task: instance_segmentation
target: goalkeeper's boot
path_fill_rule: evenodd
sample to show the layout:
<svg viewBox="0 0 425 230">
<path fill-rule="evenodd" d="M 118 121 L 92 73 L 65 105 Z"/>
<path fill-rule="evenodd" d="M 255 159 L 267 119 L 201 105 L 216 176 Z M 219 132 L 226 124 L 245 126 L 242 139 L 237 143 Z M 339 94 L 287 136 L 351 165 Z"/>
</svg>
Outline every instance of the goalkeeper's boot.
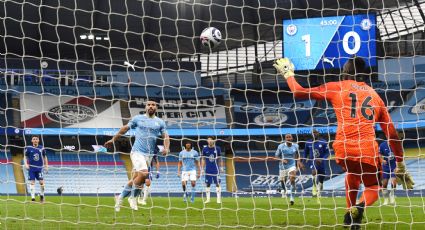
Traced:
<svg viewBox="0 0 425 230">
<path fill-rule="evenodd" d="M 365 206 L 365 203 L 363 202 L 361 203 L 356 205 L 351 208 L 351 213 L 353 220 L 351 227 L 351 230 L 356 230 L 361 229 L 361 224 L 363 219 L 363 215 Z"/>
<path fill-rule="evenodd" d="M 344 216 L 344 222 L 343 220 L 344 228 L 350 227 L 352 223 L 351 211 L 350 213 L 350 211 L 347 211 Z"/>
<path fill-rule="evenodd" d="M 115 207 L 114 207 L 116 212 L 119 212 L 120 210 L 120 208 L 122 204 L 123 200 L 118 196 L 116 197 L 115 198 Z"/>
<path fill-rule="evenodd" d="M 32 198 L 31 201 L 34 202 L 37 200 L 34 198 Z"/>
<path fill-rule="evenodd" d="M 290 204 L 291 206 L 294 205 L 294 198 L 292 194 L 290 197 Z"/>
<path fill-rule="evenodd" d="M 40 195 L 40 203 L 44 203 L 45 199 L 44 200 L 44 195 Z"/>
</svg>

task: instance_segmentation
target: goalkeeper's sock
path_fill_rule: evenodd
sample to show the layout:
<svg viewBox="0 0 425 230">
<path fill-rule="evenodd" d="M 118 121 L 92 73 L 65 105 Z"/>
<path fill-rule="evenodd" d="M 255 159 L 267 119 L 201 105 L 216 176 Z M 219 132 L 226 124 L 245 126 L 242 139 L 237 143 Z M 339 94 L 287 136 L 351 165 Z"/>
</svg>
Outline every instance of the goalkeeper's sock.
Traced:
<svg viewBox="0 0 425 230">
<path fill-rule="evenodd" d="M 123 199 L 129 196 L 131 192 L 132 188 L 132 186 L 131 186 L 127 184 L 125 185 L 123 190 L 119 196 L 120 199 Z"/>
<path fill-rule="evenodd" d="M 345 178 L 346 198 L 346 204 L 348 209 L 349 209 L 356 204 L 357 196 L 359 191 L 360 183 L 360 176 L 354 174 L 348 173 L 347 174 Z"/>
<path fill-rule="evenodd" d="M 374 186 L 370 186 L 366 187 L 360 200 L 360 203 L 365 203 L 365 206 L 369 206 L 373 205 L 373 204 L 377 199 L 378 201 L 379 195 L 379 191 L 380 187 L 377 185 L 372 185 Z"/>
<path fill-rule="evenodd" d="M 32 185 L 30 185 L 30 190 L 31 198 L 34 199 L 35 199 L 35 185 L 30 184 Z"/>
<path fill-rule="evenodd" d="M 45 185 L 43 184 L 44 185 L 40 185 L 40 196 L 44 196 L 45 189 Z"/>
<path fill-rule="evenodd" d="M 143 193 L 144 191 L 143 196 L 143 200 L 146 201 L 148 196 L 150 192 L 150 188 L 151 190 L 150 186 L 145 186 L 143 190 L 144 190 Z"/>
<path fill-rule="evenodd" d="M 209 201 L 210 201 L 210 192 L 211 188 L 210 187 L 206 187 L 206 200 Z"/>
</svg>

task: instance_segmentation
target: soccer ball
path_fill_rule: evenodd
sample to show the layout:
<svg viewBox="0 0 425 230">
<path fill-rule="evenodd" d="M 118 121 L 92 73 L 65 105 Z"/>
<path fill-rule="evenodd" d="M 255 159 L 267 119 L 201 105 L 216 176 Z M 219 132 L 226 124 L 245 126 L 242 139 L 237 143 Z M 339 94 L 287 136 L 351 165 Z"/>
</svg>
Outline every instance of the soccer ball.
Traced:
<svg viewBox="0 0 425 230">
<path fill-rule="evenodd" d="M 200 38 L 201 41 L 203 46 L 206 47 L 212 48 L 216 47 L 220 44 L 222 37 L 220 30 L 219 30 L 216 28 L 212 27 L 208 27 L 202 31 Z"/>
</svg>

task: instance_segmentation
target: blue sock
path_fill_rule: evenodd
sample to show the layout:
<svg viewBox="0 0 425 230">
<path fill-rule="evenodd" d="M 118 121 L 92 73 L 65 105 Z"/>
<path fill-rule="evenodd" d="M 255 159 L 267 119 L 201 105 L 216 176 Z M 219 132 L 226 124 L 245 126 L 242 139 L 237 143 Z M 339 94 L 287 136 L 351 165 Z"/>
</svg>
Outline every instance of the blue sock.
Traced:
<svg viewBox="0 0 425 230">
<path fill-rule="evenodd" d="M 141 192 L 141 188 L 139 186 L 137 189 L 136 187 L 135 193 L 135 197 L 138 197 L 139 196 Z"/>
<path fill-rule="evenodd" d="M 195 197 L 195 187 L 192 187 L 191 194 L 192 199 L 196 198 Z"/>
<path fill-rule="evenodd" d="M 132 187 L 127 184 L 126 184 L 121 194 L 119 195 L 120 199 L 123 199 L 130 195 Z"/>
</svg>

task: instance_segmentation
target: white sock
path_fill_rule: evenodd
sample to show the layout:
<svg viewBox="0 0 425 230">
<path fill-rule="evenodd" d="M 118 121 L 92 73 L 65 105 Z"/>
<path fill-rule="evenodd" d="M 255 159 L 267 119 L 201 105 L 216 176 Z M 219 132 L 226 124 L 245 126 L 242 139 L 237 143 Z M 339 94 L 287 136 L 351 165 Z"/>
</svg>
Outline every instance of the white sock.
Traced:
<svg viewBox="0 0 425 230">
<path fill-rule="evenodd" d="M 388 190 L 385 188 L 383 188 L 382 191 L 382 195 L 385 200 L 387 198 Z"/>
<path fill-rule="evenodd" d="M 44 183 L 43 185 L 40 185 L 40 195 L 43 196 L 44 196 L 45 187 Z"/>
<path fill-rule="evenodd" d="M 221 186 L 217 186 L 216 188 L 217 196 L 217 201 L 221 201 Z"/>
<path fill-rule="evenodd" d="M 392 188 L 390 191 L 390 198 L 394 198 L 394 193 L 395 189 Z"/>
<path fill-rule="evenodd" d="M 35 199 L 35 185 L 32 185 L 31 183 L 30 188 L 31 198 Z"/>
<path fill-rule="evenodd" d="M 150 192 L 150 186 L 144 186 L 143 191 L 143 200 L 146 201 L 148 196 Z"/>
<path fill-rule="evenodd" d="M 209 187 L 207 187 L 206 190 L 206 199 L 209 200 L 210 200 L 210 192 L 211 188 Z"/>
</svg>

